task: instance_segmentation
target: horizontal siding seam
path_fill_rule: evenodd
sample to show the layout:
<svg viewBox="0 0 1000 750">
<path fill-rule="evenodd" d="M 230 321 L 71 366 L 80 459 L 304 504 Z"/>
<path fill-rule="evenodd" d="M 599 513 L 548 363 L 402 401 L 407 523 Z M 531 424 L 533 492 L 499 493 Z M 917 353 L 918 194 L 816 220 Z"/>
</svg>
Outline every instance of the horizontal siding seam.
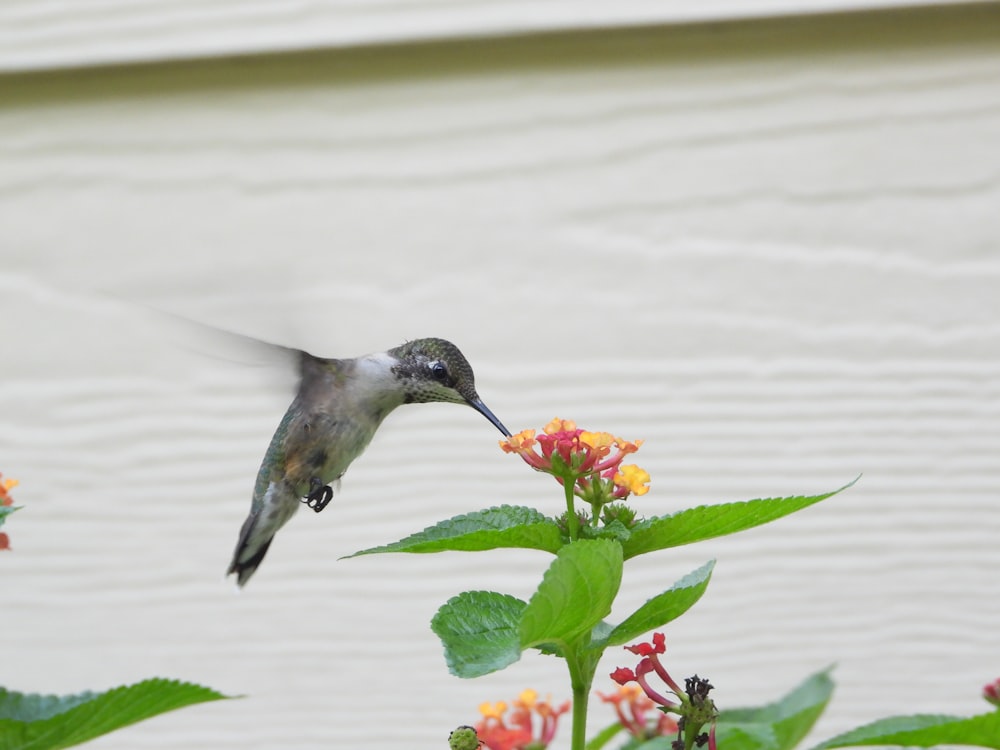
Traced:
<svg viewBox="0 0 1000 750">
<path fill-rule="evenodd" d="M 1000 5 L 999 0 L 834 0 L 797 7 L 789 0 L 759 0 L 739 6 L 738 11 L 726 2 L 694 4 L 688 9 L 649 7 L 639 0 L 605 7 L 588 18 L 575 7 L 536 17 L 495 18 L 474 9 L 464 17 L 421 10 L 404 18 L 368 24 L 340 24 L 332 14 L 325 25 L 295 21 L 282 23 L 269 16 L 269 23 L 256 28 L 234 13 L 225 25 L 230 29 L 243 23 L 246 34 L 219 34 L 216 40 L 207 38 L 197 17 L 183 23 L 170 35 L 157 29 L 147 44 L 138 44 L 139 35 L 129 33 L 129 19 L 106 22 L 96 29 L 82 25 L 78 44 L 64 34 L 31 31 L 46 26 L 72 28 L 72 18 L 57 24 L 36 24 L 23 31 L 0 15 L 0 78 L 13 75 L 119 67 L 168 65 L 174 63 L 335 51 L 344 51 L 538 37 L 653 28 L 710 28 L 714 26 L 850 16 L 866 16 L 947 10 L 952 12 Z M 31 36 L 43 41 L 32 43 Z"/>
</svg>

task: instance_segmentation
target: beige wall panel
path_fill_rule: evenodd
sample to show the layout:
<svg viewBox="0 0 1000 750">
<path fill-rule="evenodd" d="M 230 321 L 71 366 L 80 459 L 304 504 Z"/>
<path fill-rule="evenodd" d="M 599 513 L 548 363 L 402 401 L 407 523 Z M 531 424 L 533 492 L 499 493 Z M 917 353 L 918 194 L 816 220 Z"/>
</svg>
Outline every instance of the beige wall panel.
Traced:
<svg viewBox="0 0 1000 750">
<path fill-rule="evenodd" d="M 630 562 L 616 618 L 711 557 L 720 561 L 705 600 L 667 631 L 674 671 L 709 675 L 723 707 L 764 702 L 834 661 L 839 689 L 815 739 L 887 713 L 980 711 L 979 686 L 1000 675 L 1000 461 L 1000 22 L 986 8 L 667 31 L 572 35 L 0 79 L 0 290 L 5 384 L 0 391 L 0 472 L 22 480 L 14 495 L 26 507 L 8 525 L 14 551 L 1 554 L 5 686 L 62 693 L 164 675 L 203 682 L 246 699 L 179 712 L 92 743 L 95 749 L 397 747 L 441 748 L 449 728 L 475 719 L 478 702 L 512 697 L 528 685 L 559 699 L 569 694 L 560 663 L 536 655 L 478 682 L 449 677 L 428 621 L 440 603 L 464 588 L 494 588 L 527 597 L 548 561 L 540 552 L 338 559 L 460 512 L 517 500 L 558 511 L 556 485 L 497 450 L 492 429 L 470 410 L 437 404 L 400 409 L 345 477 L 340 496 L 323 515 L 300 513 L 279 536 L 256 578 L 238 595 L 222 577 L 264 448 L 288 400 L 288 376 L 263 353 L 147 313 L 144 305 L 329 356 L 361 354 L 429 334 L 454 339 L 475 365 L 481 396 L 512 429 L 541 425 L 555 414 L 646 441 L 638 461 L 653 474 L 653 490 L 636 503 L 649 516 L 700 503 L 829 490 L 865 473 L 845 495 L 766 528 Z M 629 660 L 611 653 L 600 674 Z"/>
</svg>

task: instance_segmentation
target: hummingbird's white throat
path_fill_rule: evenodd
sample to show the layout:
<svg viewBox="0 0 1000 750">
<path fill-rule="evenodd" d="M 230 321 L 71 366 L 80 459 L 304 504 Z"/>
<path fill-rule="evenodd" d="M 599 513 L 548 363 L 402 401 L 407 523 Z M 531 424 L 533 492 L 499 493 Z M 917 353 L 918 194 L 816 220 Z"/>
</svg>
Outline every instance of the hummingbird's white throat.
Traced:
<svg viewBox="0 0 1000 750">
<path fill-rule="evenodd" d="M 398 364 L 398 360 L 385 352 L 380 352 L 359 357 L 355 361 L 355 370 L 348 386 L 349 390 L 366 394 L 369 398 L 376 394 L 385 394 L 389 400 L 398 400 L 401 404 L 402 398 L 399 380 L 392 369 Z"/>
</svg>

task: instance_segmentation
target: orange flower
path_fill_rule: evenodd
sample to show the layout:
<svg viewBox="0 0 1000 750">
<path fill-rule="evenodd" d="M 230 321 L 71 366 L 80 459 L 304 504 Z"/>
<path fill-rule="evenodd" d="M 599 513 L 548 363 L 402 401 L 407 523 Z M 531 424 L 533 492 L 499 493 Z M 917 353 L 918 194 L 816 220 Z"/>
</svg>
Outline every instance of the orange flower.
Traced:
<svg viewBox="0 0 1000 750">
<path fill-rule="evenodd" d="M 506 453 L 516 453 L 532 467 L 540 471 L 547 471 L 551 465 L 535 452 L 534 448 L 537 443 L 535 436 L 535 430 L 527 429 L 499 442 L 501 449 Z"/>
<path fill-rule="evenodd" d="M 18 485 L 20 483 L 15 479 L 8 479 L 0 481 L 0 505 L 7 506 L 12 505 L 13 501 L 9 494 L 9 490 Z M 0 477 L 2 477 L 2 473 L 0 473 Z"/>
</svg>

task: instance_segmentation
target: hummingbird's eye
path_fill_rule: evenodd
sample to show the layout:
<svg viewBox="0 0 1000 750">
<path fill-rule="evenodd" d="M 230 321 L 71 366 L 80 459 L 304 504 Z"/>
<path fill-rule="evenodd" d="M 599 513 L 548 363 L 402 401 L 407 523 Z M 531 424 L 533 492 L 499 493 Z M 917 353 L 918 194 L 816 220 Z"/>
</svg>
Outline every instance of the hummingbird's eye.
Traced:
<svg viewBox="0 0 1000 750">
<path fill-rule="evenodd" d="M 449 377 L 447 368 L 442 362 L 433 362 L 430 366 L 431 372 L 434 378 L 440 382 L 447 382 Z"/>
</svg>

